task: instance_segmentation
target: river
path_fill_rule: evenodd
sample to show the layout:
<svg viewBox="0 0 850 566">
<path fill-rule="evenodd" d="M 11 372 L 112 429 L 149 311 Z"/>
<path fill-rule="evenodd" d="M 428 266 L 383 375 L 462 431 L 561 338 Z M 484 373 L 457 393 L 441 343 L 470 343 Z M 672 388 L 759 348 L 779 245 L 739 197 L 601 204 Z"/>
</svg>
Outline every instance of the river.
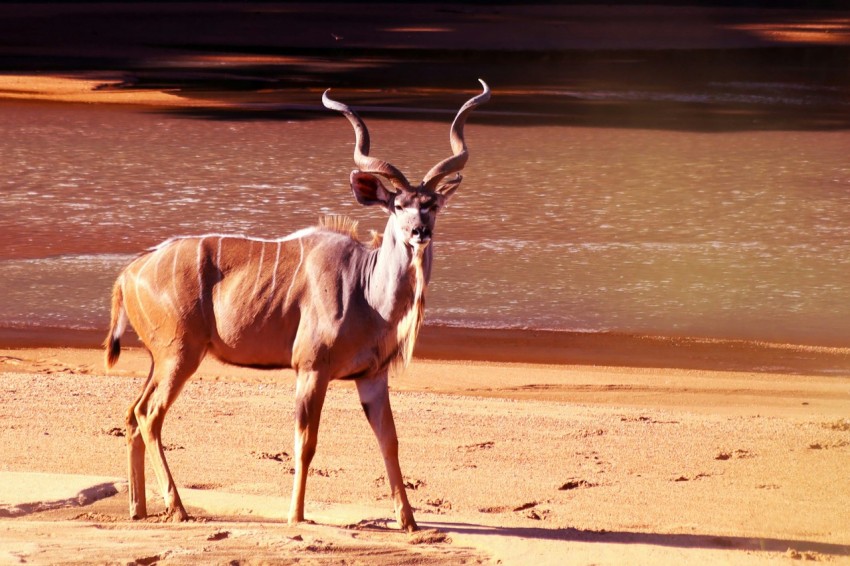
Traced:
<svg viewBox="0 0 850 566">
<path fill-rule="evenodd" d="M 493 125 L 476 123 L 474 114 L 465 131 L 471 155 L 461 187 L 437 221 L 435 263 L 425 323 L 479 328 L 519 328 L 722 338 L 847 346 L 850 339 L 850 131 L 769 131 L 699 132 L 597 127 Z M 230 233 L 275 238 L 312 224 L 323 214 L 346 214 L 360 220 L 362 232 L 383 227 L 383 212 L 357 206 L 348 187 L 353 132 L 339 115 L 317 120 L 221 120 L 181 116 L 150 109 L 85 105 L 3 103 L 0 107 L 0 298 L 0 327 L 106 329 L 111 284 L 124 265 L 139 252 L 175 235 Z M 366 115 L 373 142 L 371 151 L 417 179 L 449 153 L 448 117 L 443 121 L 405 121 Z"/>
</svg>

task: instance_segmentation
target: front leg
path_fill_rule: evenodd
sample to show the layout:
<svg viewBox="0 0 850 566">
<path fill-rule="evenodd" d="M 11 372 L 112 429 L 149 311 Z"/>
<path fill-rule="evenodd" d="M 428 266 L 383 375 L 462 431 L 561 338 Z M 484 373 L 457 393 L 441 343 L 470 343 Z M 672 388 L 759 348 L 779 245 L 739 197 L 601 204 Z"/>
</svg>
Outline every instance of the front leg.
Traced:
<svg viewBox="0 0 850 566">
<path fill-rule="evenodd" d="M 391 490 L 397 520 L 402 529 L 410 532 L 418 530 L 404 485 L 398 457 L 398 440 L 389 399 L 388 382 L 387 372 L 374 377 L 361 379 L 356 382 L 361 403 L 365 413 L 378 441 L 384 459 Z"/>
<path fill-rule="evenodd" d="M 304 507 L 306 483 L 310 464 L 315 453 L 321 412 L 329 381 L 316 371 L 300 373 L 297 377 L 296 392 L 294 455 L 295 465 L 295 474 L 289 516 L 289 523 L 293 524 L 304 521 Z"/>
</svg>

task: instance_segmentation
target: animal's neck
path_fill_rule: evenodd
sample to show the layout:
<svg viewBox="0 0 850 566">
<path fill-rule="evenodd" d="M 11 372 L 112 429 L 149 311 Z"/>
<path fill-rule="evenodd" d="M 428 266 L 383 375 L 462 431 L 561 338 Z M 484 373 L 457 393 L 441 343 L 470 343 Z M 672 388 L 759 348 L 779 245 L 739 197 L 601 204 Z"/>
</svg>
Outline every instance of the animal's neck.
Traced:
<svg viewBox="0 0 850 566">
<path fill-rule="evenodd" d="M 373 263 L 369 272 L 367 288 L 367 299 L 371 305 L 387 323 L 385 333 L 379 344 L 379 358 L 381 362 L 389 364 L 390 371 L 394 373 L 399 369 L 406 367 L 411 358 L 418 333 L 424 317 L 424 307 L 425 293 L 430 273 L 432 254 L 430 245 L 417 251 L 412 249 L 394 237 L 392 226 L 388 223 L 381 247 L 373 252 Z"/>
<path fill-rule="evenodd" d="M 367 301 L 389 324 L 395 324 L 407 313 L 413 303 L 422 301 L 430 276 L 432 257 L 432 249 L 430 245 L 418 253 L 403 242 L 396 238 L 390 221 L 388 222 L 381 245 L 374 253 L 369 267 L 367 291 Z"/>
</svg>

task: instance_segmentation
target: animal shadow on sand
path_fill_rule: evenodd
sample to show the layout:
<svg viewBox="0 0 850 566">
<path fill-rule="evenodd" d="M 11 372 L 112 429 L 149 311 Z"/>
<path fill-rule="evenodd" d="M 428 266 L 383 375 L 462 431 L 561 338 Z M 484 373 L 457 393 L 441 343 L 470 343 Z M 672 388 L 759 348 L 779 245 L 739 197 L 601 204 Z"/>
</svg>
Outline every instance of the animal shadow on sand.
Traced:
<svg viewBox="0 0 850 566">
<path fill-rule="evenodd" d="M 498 527 L 468 523 L 442 522 L 426 521 L 421 527 L 437 529 L 448 534 L 491 535 L 555 541 L 616 544 L 635 544 L 683 548 L 731 549 L 741 550 L 786 553 L 791 549 L 800 553 L 817 554 L 835 556 L 850 556 L 850 545 L 835 544 L 812 541 L 787 539 L 727 536 L 721 536 L 706 534 L 663 534 L 659 533 L 576 529 L 575 528 L 551 529 L 536 527 Z"/>
</svg>

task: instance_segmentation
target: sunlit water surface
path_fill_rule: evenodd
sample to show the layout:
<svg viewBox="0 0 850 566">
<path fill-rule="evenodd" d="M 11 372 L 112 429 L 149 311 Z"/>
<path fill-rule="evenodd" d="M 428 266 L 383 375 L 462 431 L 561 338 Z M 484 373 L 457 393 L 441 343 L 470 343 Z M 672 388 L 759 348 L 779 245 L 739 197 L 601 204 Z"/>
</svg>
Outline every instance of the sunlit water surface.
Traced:
<svg viewBox="0 0 850 566">
<path fill-rule="evenodd" d="M 850 132 L 768 132 L 710 133 L 557 127 L 503 127 L 476 124 L 473 116 L 466 130 L 471 156 L 463 185 L 438 220 L 435 267 L 428 297 L 427 322 L 461 326 L 619 332 L 769 340 L 848 345 L 850 333 Z M 135 253 L 177 234 L 236 233 L 275 238 L 314 223 L 321 214 L 347 214 L 361 220 L 361 231 L 383 228 L 382 212 L 357 206 L 348 188 L 353 132 L 342 117 L 313 121 L 219 121 L 171 116 L 151 111 L 80 106 L 4 104 L 0 108 L 0 239 L 0 327 L 106 328 L 111 282 Z M 390 121 L 366 115 L 373 140 L 372 154 L 389 160 L 416 179 L 449 153 L 447 123 Z"/>
</svg>

